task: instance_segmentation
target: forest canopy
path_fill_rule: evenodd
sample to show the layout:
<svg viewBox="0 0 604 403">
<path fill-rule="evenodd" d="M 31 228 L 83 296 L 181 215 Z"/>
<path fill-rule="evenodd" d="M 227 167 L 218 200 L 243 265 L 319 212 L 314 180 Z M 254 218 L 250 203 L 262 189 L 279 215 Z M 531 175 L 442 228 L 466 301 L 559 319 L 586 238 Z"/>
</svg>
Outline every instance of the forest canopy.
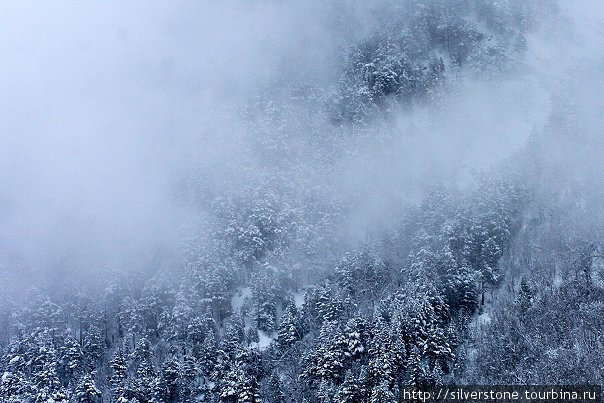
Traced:
<svg viewBox="0 0 604 403">
<path fill-rule="evenodd" d="M 604 384 L 604 43 L 604 8 L 598 1 L 494 0 L 263 1 L 233 2 L 13 3 L 2 5 L 0 42 L 4 100 L 0 128 L 0 401 L 10 403 L 366 402 L 377 403 L 403 401 L 406 386 Z"/>
</svg>

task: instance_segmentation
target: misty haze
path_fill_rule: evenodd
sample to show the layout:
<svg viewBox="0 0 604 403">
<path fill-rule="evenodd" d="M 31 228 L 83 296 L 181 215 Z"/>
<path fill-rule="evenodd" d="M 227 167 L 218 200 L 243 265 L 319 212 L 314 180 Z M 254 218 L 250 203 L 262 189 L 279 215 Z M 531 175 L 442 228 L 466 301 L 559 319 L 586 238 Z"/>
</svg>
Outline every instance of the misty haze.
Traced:
<svg viewBox="0 0 604 403">
<path fill-rule="evenodd" d="M 405 390 L 446 385 L 604 385 L 604 2 L 597 0 L 397 0 L 53 1 L 7 0 L 0 7 L 0 403 L 336 403 L 384 403 L 408 401 Z"/>
</svg>

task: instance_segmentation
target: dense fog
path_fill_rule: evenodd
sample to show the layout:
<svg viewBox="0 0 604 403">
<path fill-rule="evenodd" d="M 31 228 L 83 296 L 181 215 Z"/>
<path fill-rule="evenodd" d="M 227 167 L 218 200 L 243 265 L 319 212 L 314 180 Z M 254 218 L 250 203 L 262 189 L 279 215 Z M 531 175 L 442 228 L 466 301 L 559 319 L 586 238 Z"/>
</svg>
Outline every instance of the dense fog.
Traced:
<svg viewBox="0 0 604 403">
<path fill-rule="evenodd" d="M 436 0 L 230 1 L 10 2 L 0 5 L 0 89 L 3 95 L 0 126 L 0 400 L 8 402 L 381 402 L 398 401 L 403 385 L 425 386 L 456 383 L 603 384 L 604 372 L 594 363 L 603 358 L 604 250 L 604 5 L 600 1 Z M 551 317 L 568 318 L 554 331 L 534 319 Z"/>
</svg>

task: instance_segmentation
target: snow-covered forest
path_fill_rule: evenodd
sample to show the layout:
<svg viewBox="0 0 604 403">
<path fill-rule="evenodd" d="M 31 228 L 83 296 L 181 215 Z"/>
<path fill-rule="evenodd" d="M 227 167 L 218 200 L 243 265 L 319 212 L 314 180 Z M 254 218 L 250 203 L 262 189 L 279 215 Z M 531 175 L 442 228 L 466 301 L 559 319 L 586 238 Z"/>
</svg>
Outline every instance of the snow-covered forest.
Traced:
<svg viewBox="0 0 604 403">
<path fill-rule="evenodd" d="M 406 0 L 109 2 L 10 2 L 0 5 L 0 85 L 3 95 L 0 123 L 0 402 L 80 402 L 400 403 L 402 387 L 454 384 L 604 384 L 604 6 L 600 1 L 506 0 Z"/>
</svg>

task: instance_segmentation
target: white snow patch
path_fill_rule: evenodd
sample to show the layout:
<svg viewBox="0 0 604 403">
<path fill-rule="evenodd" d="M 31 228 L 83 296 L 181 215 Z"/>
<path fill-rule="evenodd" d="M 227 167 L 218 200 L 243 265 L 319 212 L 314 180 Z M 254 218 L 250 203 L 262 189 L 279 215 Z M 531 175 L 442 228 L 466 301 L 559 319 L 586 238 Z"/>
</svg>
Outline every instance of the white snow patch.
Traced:
<svg viewBox="0 0 604 403">
<path fill-rule="evenodd" d="M 269 345 L 273 342 L 274 334 L 267 334 L 266 332 L 259 330 L 258 332 L 259 338 L 259 342 L 254 344 L 257 344 L 258 349 L 262 351 L 269 347 Z"/>
<path fill-rule="evenodd" d="M 304 296 L 306 292 L 307 291 L 303 289 L 293 294 L 294 300 L 295 305 L 297 309 L 303 308 L 302 307 L 304 302 Z"/>
<path fill-rule="evenodd" d="M 477 316 L 476 320 L 478 324 L 482 325 L 487 324 L 492 320 L 491 316 L 489 312 L 485 312 Z"/>
<path fill-rule="evenodd" d="M 240 311 L 246 297 L 251 297 L 252 293 L 251 288 L 249 287 L 245 287 L 237 290 L 235 294 L 232 298 L 231 303 L 233 311 L 237 312 Z"/>
<path fill-rule="evenodd" d="M 556 271 L 553 281 L 553 285 L 555 288 L 559 288 L 562 284 L 563 281 L 561 273 L 558 271 Z"/>
</svg>

